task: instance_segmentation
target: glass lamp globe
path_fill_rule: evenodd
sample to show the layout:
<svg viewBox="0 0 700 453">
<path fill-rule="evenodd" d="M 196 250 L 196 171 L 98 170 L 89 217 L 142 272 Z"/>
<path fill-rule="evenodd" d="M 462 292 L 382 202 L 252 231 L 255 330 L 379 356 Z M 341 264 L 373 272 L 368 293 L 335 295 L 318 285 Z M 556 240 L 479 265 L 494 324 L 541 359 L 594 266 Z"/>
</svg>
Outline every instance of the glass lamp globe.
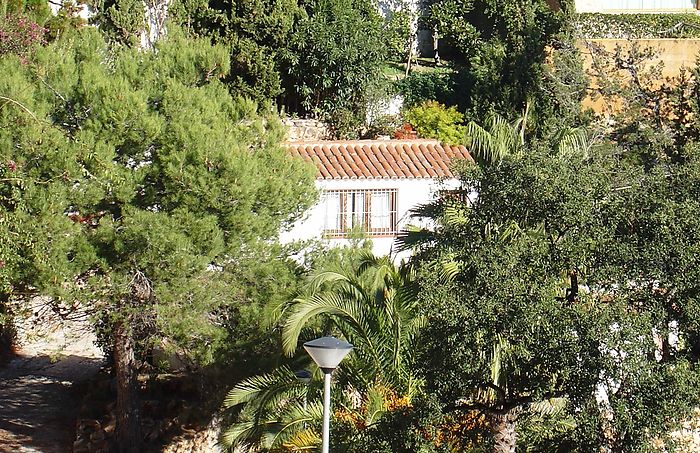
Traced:
<svg viewBox="0 0 700 453">
<path fill-rule="evenodd" d="M 331 336 L 326 336 L 304 343 L 304 347 L 316 364 L 324 371 L 335 369 L 347 354 L 353 349 L 353 345 L 349 343 Z"/>
</svg>

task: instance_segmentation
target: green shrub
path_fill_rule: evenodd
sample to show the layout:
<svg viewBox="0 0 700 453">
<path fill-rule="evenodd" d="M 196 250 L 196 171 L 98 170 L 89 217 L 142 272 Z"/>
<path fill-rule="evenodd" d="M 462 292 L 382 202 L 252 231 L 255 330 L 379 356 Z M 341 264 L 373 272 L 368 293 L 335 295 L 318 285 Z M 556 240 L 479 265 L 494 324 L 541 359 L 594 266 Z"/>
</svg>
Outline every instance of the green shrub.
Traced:
<svg viewBox="0 0 700 453">
<path fill-rule="evenodd" d="M 443 72 L 413 72 L 408 76 L 397 81 L 395 85 L 397 92 L 403 96 L 405 107 L 412 107 L 429 100 L 435 100 L 444 104 L 454 104 L 455 83 L 451 73 Z"/>
<path fill-rule="evenodd" d="M 436 139 L 443 143 L 452 145 L 463 143 L 466 129 L 464 125 L 460 124 L 463 120 L 463 115 L 454 107 L 446 107 L 436 101 L 427 101 L 419 105 L 409 108 L 404 114 L 405 118 L 414 128 L 418 133 L 420 137 Z"/>
</svg>

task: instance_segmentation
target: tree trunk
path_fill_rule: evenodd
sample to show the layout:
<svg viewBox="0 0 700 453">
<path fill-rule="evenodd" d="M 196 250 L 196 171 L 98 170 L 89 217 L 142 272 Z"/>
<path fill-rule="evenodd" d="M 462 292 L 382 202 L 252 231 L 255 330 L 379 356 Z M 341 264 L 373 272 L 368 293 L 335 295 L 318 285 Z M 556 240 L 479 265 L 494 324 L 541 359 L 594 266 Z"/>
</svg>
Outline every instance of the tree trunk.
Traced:
<svg viewBox="0 0 700 453">
<path fill-rule="evenodd" d="M 491 418 L 491 428 L 494 440 L 493 451 L 495 453 L 514 453 L 516 450 L 516 439 L 517 435 L 516 428 L 516 415 L 513 410 L 511 410 L 504 413 L 493 414 Z"/>
<path fill-rule="evenodd" d="M 117 420 L 116 431 L 117 448 L 120 453 L 140 453 L 141 438 L 139 404 L 137 384 L 137 373 L 134 356 L 134 345 L 132 333 L 127 320 L 122 320 L 116 326 L 114 333 L 114 363 L 117 386 L 117 393 L 116 416 Z"/>
</svg>

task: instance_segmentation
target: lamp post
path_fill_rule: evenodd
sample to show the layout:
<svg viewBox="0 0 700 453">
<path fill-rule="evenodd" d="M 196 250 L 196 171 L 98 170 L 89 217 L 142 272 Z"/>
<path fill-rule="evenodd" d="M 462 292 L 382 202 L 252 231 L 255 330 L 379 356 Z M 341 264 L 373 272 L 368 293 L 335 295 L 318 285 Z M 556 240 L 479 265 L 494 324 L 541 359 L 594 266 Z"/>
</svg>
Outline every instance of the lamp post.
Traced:
<svg viewBox="0 0 700 453">
<path fill-rule="evenodd" d="M 323 422 L 322 447 L 322 453 L 329 453 L 330 401 L 331 374 L 343 359 L 352 349 L 354 345 L 330 336 L 326 336 L 304 343 L 304 348 L 314 361 L 324 373 L 324 399 Z"/>
<path fill-rule="evenodd" d="M 308 385 L 311 381 L 312 375 L 309 371 L 304 369 L 294 372 L 296 379 L 300 382 L 307 385 L 307 393 L 305 393 L 303 403 L 303 409 L 306 410 L 307 408 L 307 402 L 308 398 L 307 394 L 308 392 Z"/>
</svg>

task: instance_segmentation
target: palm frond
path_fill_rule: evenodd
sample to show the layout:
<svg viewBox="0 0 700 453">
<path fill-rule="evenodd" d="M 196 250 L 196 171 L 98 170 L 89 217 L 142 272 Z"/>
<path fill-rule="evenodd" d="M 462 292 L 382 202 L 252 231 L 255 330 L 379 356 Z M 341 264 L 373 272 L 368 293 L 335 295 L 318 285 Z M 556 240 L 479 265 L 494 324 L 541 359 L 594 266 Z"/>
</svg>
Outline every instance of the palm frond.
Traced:
<svg viewBox="0 0 700 453">
<path fill-rule="evenodd" d="M 365 339 L 367 345 L 372 345 L 373 341 L 368 334 L 371 329 L 364 307 L 364 300 L 348 299 L 334 293 L 321 293 L 306 299 L 297 299 L 295 305 L 284 324 L 282 334 L 283 351 L 290 356 L 296 351 L 299 335 L 304 326 L 313 318 L 317 316 L 336 316 L 351 325 L 359 336 Z"/>
<path fill-rule="evenodd" d="M 560 157 L 578 157 L 582 159 L 587 159 L 590 153 L 591 145 L 585 130 L 578 128 L 566 130 L 563 130 L 562 137 L 558 140 L 557 147 L 557 152 Z"/>
<path fill-rule="evenodd" d="M 530 404 L 528 408 L 531 413 L 543 416 L 554 416 L 559 415 L 565 412 L 569 404 L 569 400 L 566 398 L 550 398 L 548 399 L 534 402 Z"/>
<path fill-rule="evenodd" d="M 254 437 L 253 434 L 257 429 L 257 425 L 251 421 L 233 423 L 231 426 L 224 430 L 221 436 L 221 443 L 225 446 L 230 448 L 241 444 Z"/>
<path fill-rule="evenodd" d="M 402 231 L 400 231 L 395 240 L 396 251 L 401 252 L 415 249 L 417 247 L 429 244 L 434 242 L 436 238 L 436 232 L 412 225 L 406 225 Z"/>
<path fill-rule="evenodd" d="M 522 157 L 522 152 L 525 141 L 525 132 L 529 107 L 523 117 L 511 124 L 504 118 L 496 114 L 491 116 L 487 122 L 488 128 L 483 127 L 474 122 L 468 123 L 466 131 L 466 142 L 471 154 L 482 164 L 497 164 L 507 156 L 518 158 Z"/>
<path fill-rule="evenodd" d="M 310 428 L 306 428 L 296 432 L 287 439 L 283 446 L 287 450 L 294 452 L 315 451 L 321 442 L 321 439 L 316 431 Z"/>
<path fill-rule="evenodd" d="M 298 402 L 286 406 L 278 415 L 277 420 L 277 429 L 266 433 L 263 444 L 268 448 L 273 448 L 280 447 L 288 442 L 301 431 L 309 431 L 308 425 L 315 425 L 318 421 L 322 420 L 323 410 L 322 404 L 318 402 L 305 406 Z"/>
<path fill-rule="evenodd" d="M 297 393 L 305 390 L 299 383 L 295 375 L 288 367 L 283 366 L 269 373 L 248 378 L 234 386 L 228 393 L 223 403 L 224 407 L 229 408 L 237 405 L 254 401 L 261 404 L 273 398 L 279 393 L 285 393 L 284 397 L 288 397 L 291 391 L 297 390 Z"/>
</svg>

